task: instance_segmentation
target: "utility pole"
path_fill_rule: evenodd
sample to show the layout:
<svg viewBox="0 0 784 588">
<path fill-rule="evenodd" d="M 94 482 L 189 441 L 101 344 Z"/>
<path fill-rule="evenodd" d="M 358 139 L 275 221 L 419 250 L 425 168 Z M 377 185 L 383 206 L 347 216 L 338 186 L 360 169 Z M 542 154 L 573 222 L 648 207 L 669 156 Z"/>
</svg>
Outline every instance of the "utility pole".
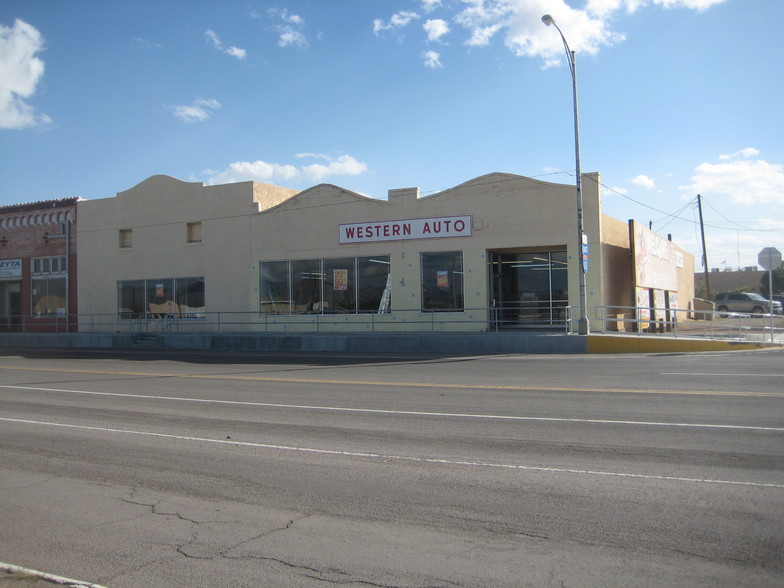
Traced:
<svg viewBox="0 0 784 588">
<path fill-rule="evenodd" d="M 701 196 L 699 193 L 697 197 L 700 225 L 702 245 L 703 254 L 702 258 L 704 269 L 706 288 L 706 295 L 707 299 L 711 299 L 711 293 L 709 275 L 709 271 L 705 241 L 705 237 L 701 201 Z"/>
</svg>

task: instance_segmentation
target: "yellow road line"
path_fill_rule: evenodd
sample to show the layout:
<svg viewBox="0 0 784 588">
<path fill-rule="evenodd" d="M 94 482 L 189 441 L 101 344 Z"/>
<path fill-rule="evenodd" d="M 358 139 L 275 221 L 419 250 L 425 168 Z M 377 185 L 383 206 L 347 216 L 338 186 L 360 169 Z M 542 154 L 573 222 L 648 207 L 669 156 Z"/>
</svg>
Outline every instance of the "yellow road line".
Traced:
<svg viewBox="0 0 784 588">
<path fill-rule="evenodd" d="M 150 378 L 171 378 L 244 381 L 255 382 L 313 384 L 414 388 L 435 388 L 481 390 L 540 391 L 646 394 L 729 396 L 784 398 L 784 393 L 737 391 L 695 390 L 674 390 L 619 388 L 575 387 L 559 386 L 531 386 L 480 384 L 459 384 L 441 383 L 331 379 L 299 378 L 290 378 L 266 376 L 252 376 L 228 374 L 194 374 L 99 370 L 29 367 L 0 366 L 1 370 L 82 374 L 145 377 Z"/>
</svg>

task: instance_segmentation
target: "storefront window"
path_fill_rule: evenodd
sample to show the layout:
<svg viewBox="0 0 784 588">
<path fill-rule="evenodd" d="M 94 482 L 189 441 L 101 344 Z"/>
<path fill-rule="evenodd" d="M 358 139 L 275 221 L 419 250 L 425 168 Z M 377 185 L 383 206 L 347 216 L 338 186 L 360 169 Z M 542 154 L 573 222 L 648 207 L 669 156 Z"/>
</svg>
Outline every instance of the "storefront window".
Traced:
<svg viewBox="0 0 784 588">
<path fill-rule="evenodd" d="M 203 318 L 205 314 L 205 284 L 203 276 L 192 278 L 171 278 L 148 280 L 131 280 L 118 282 L 118 313 L 121 319 L 174 317 L 181 318 Z"/>
<path fill-rule="evenodd" d="M 32 292 L 31 303 L 32 313 L 37 316 L 57 314 L 63 315 L 67 313 L 67 258 L 63 256 L 51 256 L 32 259 Z"/>
<path fill-rule="evenodd" d="M 159 318 L 175 313 L 174 294 L 174 283 L 173 279 L 147 280 L 146 296 L 148 311 L 153 318 Z"/>
<path fill-rule="evenodd" d="M 32 311 L 34 315 L 50 315 L 54 314 L 65 315 L 67 311 L 67 281 L 65 277 L 59 278 L 41 278 L 32 280 Z"/>
<path fill-rule="evenodd" d="M 355 258 L 324 259 L 324 310 L 328 312 L 353 312 L 356 308 L 356 301 Z"/>
<path fill-rule="evenodd" d="M 321 269 L 321 260 L 299 260 L 291 262 L 292 270 L 292 294 L 293 310 L 296 312 L 310 312 L 322 310 L 321 297 L 321 290 L 323 275 Z"/>
<path fill-rule="evenodd" d="M 205 284 L 203 278 L 179 278 L 175 280 L 175 291 L 178 315 L 182 318 L 200 318 L 204 317 L 205 309 Z"/>
<path fill-rule="evenodd" d="M 358 285 L 357 290 L 358 310 L 372 312 L 389 311 L 391 302 L 390 283 L 390 256 L 385 256 L 357 257 L 357 267 Z"/>
<path fill-rule="evenodd" d="M 264 313 L 286 313 L 290 312 L 290 304 L 291 298 L 290 294 L 289 265 L 289 261 L 274 261 L 270 262 L 262 262 L 260 265 L 261 270 L 260 289 L 260 311 Z"/>
<path fill-rule="evenodd" d="M 493 268 L 494 299 L 499 312 L 498 319 L 501 326 L 511 326 L 553 324 L 562 324 L 565 319 L 565 310 L 568 298 L 567 259 L 565 251 L 546 251 L 530 253 L 494 253 Z"/>
<path fill-rule="evenodd" d="M 261 313 L 356 312 L 381 312 L 389 310 L 390 297 L 389 288 L 390 261 L 388 254 L 380 256 L 260 262 L 260 309 Z"/>
<path fill-rule="evenodd" d="M 421 253 L 422 282 L 422 310 L 427 311 L 462 311 L 464 307 L 463 296 L 463 255 L 461 251 L 452 252 Z"/>
<path fill-rule="evenodd" d="M 144 315 L 146 311 L 145 282 L 142 280 L 134 280 L 132 281 L 125 281 L 119 282 L 118 287 L 119 313 L 121 318 L 138 318 Z"/>
</svg>

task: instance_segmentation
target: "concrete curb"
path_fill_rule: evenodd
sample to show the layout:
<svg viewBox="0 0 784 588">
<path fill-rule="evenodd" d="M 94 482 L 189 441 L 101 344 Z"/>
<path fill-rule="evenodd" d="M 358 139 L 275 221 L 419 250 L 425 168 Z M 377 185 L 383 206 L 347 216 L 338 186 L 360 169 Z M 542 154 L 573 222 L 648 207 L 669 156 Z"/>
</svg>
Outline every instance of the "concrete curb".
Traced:
<svg viewBox="0 0 784 588">
<path fill-rule="evenodd" d="M 663 338 L 632 336 L 602 335 L 588 335 L 587 352 L 593 354 L 655 353 L 697 352 L 720 351 L 738 351 L 767 349 L 784 347 L 782 344 L 757 342 L 678 338 Z"/>
<path fill-rule="evenodd" d="M 71 588 L 106 588 L 97 584 L 83 582 L 31 569 L 2 562 L 0 562 L 0 569 L 7 574 L 19 575 L 25 577 L 31 577 L 39 579 L 55 585 L 64 586 Z"/>
<path fill-rule="evenodd" d="M 586 336 L 536 332 L 504 332 L 500 333 L 376 333 L 372 334 L 242 333 L 207 333 L 201 334 L 171 333 L 159 334 L 141 339 L 127 333 L 0 333 L 0 347 L 17 348 L 103 349 L 149 351 L 161 350 L 239 352 L 288 352 L 391 353 L 471 354 L 476 355 L 509 354 L 605 354 L 734 351 L 779 348 L 784 346 L 780 343 L 720 340 L 686 337 L 595 334 Z"/>
</svg>

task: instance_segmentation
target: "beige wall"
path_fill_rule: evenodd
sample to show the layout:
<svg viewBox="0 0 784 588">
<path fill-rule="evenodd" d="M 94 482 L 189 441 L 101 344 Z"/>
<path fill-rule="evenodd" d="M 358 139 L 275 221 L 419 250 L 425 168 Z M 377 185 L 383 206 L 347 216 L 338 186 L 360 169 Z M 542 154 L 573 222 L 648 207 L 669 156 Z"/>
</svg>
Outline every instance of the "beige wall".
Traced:
<svg viewBox="0 0 784 588">
<path fill-rule="evenodd" d="M 264 207 L 292 196 L 297 191 L 251 182 L 212 186 L 186 182 L 159 174 L 111 198 L 79 202 L 79 214 L 84 216 L 84 223 L 80 220 L 80 230 L 77 248 L 80 272 L 85 278 L 85 283 L 80 285 L 78 295 L 81 320 L 96 320 L 85 315 L 101 315 L 111 321 L 118 310 L 117 281 L 126 280 L 189 277 L 205 277 L 207 309 L 247 312 L 251 307 L 253 296 L 248 287 L 252 263 L 248 247 L 251 216 Z M 187 243 L 187 223 L 202 222 L 202 241 L 195 243 Z M 120 248 L 119 232 L 124 229 L 132 230 L 132 247 Z"/>
<path fill-rule="evenodd" d="M 494 250 L 512 251 L 566 249 L 570 259 L 579 259 L 577 248 L 576 191 L 574 186 L 550 183 L 511 174 L 493 173 L 430 196 L 420 197 L 417 188 L 390 190 L 387 202 L 369 198 L 332 185 L 318 185 L 254 217 L 251 233 L 252 259 L 266 261 L 375 255 L 390 255 L 392 277 L 392 309 L 398 311 L 421 308 L 420 253 L 459 250 L 464 252 L 465 308 L 483 322 L 489 302 L 488 252 Z M 422 240 L 391 241 L 340 245 L 339 240 L 339 224 L 456 216 L 473 215 L 473 236 Z M 598 174 L 586 174 L 583 184 L 584 222 L 592 252 L 600 251 L 600 211 Z M 588 305 L 602 304 L 602 255 L 592 256 L 588 282 Z M 578 265 L 569 264 L 570 304 L 578 304 Z M 421 312 L 404 313 L 413 330 L 421 328 Z M 466 324 L 454 323 L 455 330 L 466 330 Z M 388 320 L 402 324 L 400 317 L 393 314 Z M 471 328 L 484 329 L 487 325 L 479 322 Z"/>
<path fill-rule="evenodd" d="M 436 321 L 445 323 L 438 330 L 487 330 L 490 300 L 489 253 L 493 251 L 522 251 L 567 250 L 570 306 L 579 305 L 578 275 L 580 255 L 577 241 L 576 186 L 545 182 L 512 174 L 491 173 L 437 194 L 421 197 L 417 188 L 390 190 L 388 200 L 372 199 L 333 185 L 322 184 L 301 192 L 254 182 L 209 186 L 177 180 L 166 176 L 154 176 L 115 197 L 79 203 L 79 313 L 85 316 L 100 313 L 113 321 L 117 311 L 117 282 L 125 280 L 188 277 L 205 277 L 207 313 L 219 312 L 243 323 L 232 330 L 353 330 L 370 328 L 367 316 L 295 316 L 283 320 L 259 314 L 259 261 L 268 261 L 390 255 L 392 279 L 392 312 L 372 317 L 374 330 L 426 330 Z M 584 224 L 591 252 L 587 286 L 587 305 L 625 304 L 632 290 L 627 224 L 602 215 L 598 174 L 583 175 Z M 473 236 L 339 244 L 339 224 L 460 216 L 472 215 Z M 420 253 L 461 250 L 464 258 L 464 313 L 421 313 Z M 202 242 L 186 243 L 186 225 L 193 222 L 202 222 Z M 133 247 L 119 247 L 119 230 L 133 229 Z M 591 324 L 593 329 L 601 328 L 601 320 Z"/>
<path fill-rule="evenodd" d="M 634 295 L 632 262 L 629 227 L 629 223 L 604 215 L 602 219 L 602 257 L 604 261 L 603 288 L 604 294 L 604 304 L 609 307 L 606 312 L 610 314 L 631 314 L 628 309 L 611 307 L 630 307 L 635 305 Z"/>
</svg>

